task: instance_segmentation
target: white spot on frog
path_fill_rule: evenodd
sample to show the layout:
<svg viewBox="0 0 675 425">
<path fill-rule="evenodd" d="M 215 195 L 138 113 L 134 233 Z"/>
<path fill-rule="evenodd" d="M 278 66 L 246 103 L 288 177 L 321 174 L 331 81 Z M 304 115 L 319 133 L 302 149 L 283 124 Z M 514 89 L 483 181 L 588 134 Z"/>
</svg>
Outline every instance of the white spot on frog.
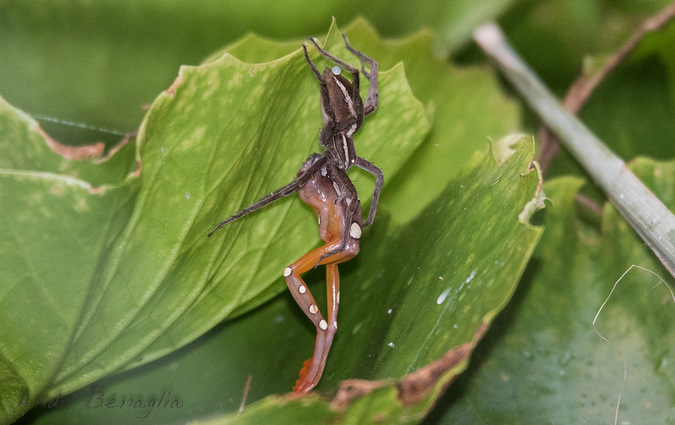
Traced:
<svg viewBox="0 0 675 425">
<path fill-rule="evenodd" d="M 360 238 L 362 234 L 361 228 L 358 223 L 353 223 L 351 224 L 350 229 L 350 236 L 355 239 L 360 239 Z"/>
</svg>

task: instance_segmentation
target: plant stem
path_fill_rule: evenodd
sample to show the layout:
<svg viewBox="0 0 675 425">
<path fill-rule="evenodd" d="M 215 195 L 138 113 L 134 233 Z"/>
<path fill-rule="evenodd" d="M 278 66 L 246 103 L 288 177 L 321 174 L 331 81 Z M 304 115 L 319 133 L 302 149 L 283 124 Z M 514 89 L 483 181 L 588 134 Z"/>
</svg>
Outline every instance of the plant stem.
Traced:
<svg viewBox="0 0 675 425">
<path fill-rule="evenodd" d="M 590 175 L 607 196 L 612 203 L 648 245 L 670 273 L 675 277 L 675 217 L 655 195 L 626 167 L 625 162 L 604 145 L 579 119 L 568 112 L 562 106 L 538 78 L 526 65 L 509 44 L 500 28 L 495 23 L 488 23 L 477 28 L 474 32 L 474 39 L 481 47 L 497 64 L 500 69 L 539 116 L 558 136 L 568 150 Z"/>
</svg>

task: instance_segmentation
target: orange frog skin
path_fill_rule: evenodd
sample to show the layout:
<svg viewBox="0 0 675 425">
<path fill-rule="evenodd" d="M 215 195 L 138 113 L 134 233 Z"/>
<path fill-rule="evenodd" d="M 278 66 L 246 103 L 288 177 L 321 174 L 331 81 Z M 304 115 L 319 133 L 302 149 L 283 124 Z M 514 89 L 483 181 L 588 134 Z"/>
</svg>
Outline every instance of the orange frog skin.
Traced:
<svg viewBox="0 0 675 425">
<path fill-rule="evenodd" d="M 340 286 L 338 264 L 349 260 L 358 255 L 362 230 L 360 201 L 352 184 L 345 172 L 334 166 L 326 165 L 298 190 L 301 199 L 312 207 L 318 219 L 319 235 L 325 244 L 311 251 L 289 266 L 283 272 L 288 288 L 296 302 L 307 316 L 314 323 L 316 330 L 316 339 L 313 357 L 305 361 L 293 391 L 299 393 L 304 393 L 316 386 L 322 374 L 330 347 L 337 329 L 337 315 L 340 297 Z M 327 320 L 321 313 L 301 274 L 319 265 L 326 265 L 327 309 Z M 312 165 L 317 158 L 313 156 L 304 163 L 300 171 Z"/>
</svg>

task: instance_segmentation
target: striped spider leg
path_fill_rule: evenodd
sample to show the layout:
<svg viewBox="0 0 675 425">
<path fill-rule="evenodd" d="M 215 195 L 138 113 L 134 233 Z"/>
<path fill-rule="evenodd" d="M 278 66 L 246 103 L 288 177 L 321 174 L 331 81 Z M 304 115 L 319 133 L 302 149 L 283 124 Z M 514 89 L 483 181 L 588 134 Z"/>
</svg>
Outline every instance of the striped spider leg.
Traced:
<svg viewBox="0 0 675 425">
<path fill-rule="evenodd" d="M 358 255 L 362 230 L 360 202 L 355 188 L 345 172 L 334 165 L 329 163 L 318 170 L 298 192 L 301 199 L 312 207 L 318 219 L 319 235 L 325 244 L 311 251 L 285 269 L 283 273 L 289 290 L 296 302 L 307 316 L 314 323 L 316 330 L 316 338 L 313 356 L 304 363 L 293 391 L 297 393 L 306 393 L 316 386 L 322 375 L 328 353 L 337 329 L 337 317 L 340 295 L 338 265 Z M 300 275 L 317 265 L 326 265 L 327 307 L 327 321 L 321 313 L 310 291 Z M 307 159 L 300 171 L 311 167 L 318 157 Z"/>
</svg>

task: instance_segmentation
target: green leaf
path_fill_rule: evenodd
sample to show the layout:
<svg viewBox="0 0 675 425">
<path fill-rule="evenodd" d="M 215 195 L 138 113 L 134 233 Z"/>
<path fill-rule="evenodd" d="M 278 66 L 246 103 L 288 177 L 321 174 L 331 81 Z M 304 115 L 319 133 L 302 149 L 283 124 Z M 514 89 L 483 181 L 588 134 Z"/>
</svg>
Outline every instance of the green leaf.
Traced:
<svg viewBox="0 0 675 425">
<path fill-rule="evenodd" d="M 0 268 L 2 272 L 0 292 L 1 321 L 0 334 L 1 369 L 3 378 L 0 382 L 1 418 L 11 417 L 27 406 L 18 404 L 24 395 L 36 396 L 44 393 L 50 385 L 64 358 L 70 352 L 72 339 L 81 320 L 80 316 L 91 295 L 91 283 L 99 272 L 101 255 L 107 253 L 125 225 L 138 188 L 137 182 L 114 179 L 121 173 L 107 175 L 108 183 L 98 186 L 80 178 L 91 173 L 92 163 L 66 161 L 46 145 L 70 155 L 88 155 L 87 150 L 66 147 L 44 137 L 32 120 L 0 99 L 0 133 L 2 137 L 2 157 L 0 169 L 0 202 L 3 206 L 0 228 L 4 237 L 0 246 Z M 130 170 L 128 146 L 112 161 L 120 171 Z M 107 170 L 110 164 L 98 167 Z"/>
<path fill-rule="evenodd" d="M 343 278 L 339 340 L 333 347 L 319 391 L 334 387 L 345 378 L 358 378 L 370 381 L 349 381 L 349 390 L 343 387 L 331 404 L 316 396 L 296 400 L 292 398 L 272 396 L 252 405 L 241 414 L 217 420 L 217 423 L 260 423 L 280 417 L 300 423 L 366 423 L 382 421 L 417 423 L 431 407 L 447 385 L 467 366 L 469 355 L 484 332 L 507 302 L 542 230 L 525 226 L 518 221 L 518 215 L 534 193 L 539 180 L 535 170 L 526 171 L 533 154 L 532 143 L 520 143 L 517 152 L 499 167 L 490 155 L 479 162 L 461 178 L 455 181 L 417 218 L 397 232 L 392 232 L 391 222 L 378 222 L 360 254 L 358 268 L 348 268 Z M 279 324 L 271 330 L 261 329 L 250 337 L 273 346 L 265 351 L 276 352 L 288 337 L 284 332 L 278 338 Z M 253 373 L 253 381 L 278 387 L 277 379 Z M 269 323 L 273 322 L 278 311 L 261 311 Z M 231 366 L 255 371 L 248 361 Z M 349 397 L 350 403 L 342 402 L 342 397 Z M 348 289 L 357 281 L 359 288 Z M 309 355 L 311 345 L 304 351 Z"/>
<path fill-rule="evenodd" d="M 431 45 L 442 55 L 466 42 L 472 24 L 497 14 L 517 48 L 559 96 L 579 73 L 584 56 L 615 52 L 639 23 L 669 1 L 427 2 L 393 6 L 388 1 L 320 3 L 295 0 L 276 2 L 188 2 L 70 1 L 7 1 L 0 8 L 0 93 L 10 104 L 25 110 L 128 131 L 137 127 L 157 93 L 170 85 L 180 64 L 195 64 L 248 31 L 288 41 L 284 43 L 248 36 L 227 49 L 245 63 L 269 62 L 294 53 L 307 34 L 321 35 L 333 15 L 342 23 L 363 14 L 389 39 L 429 26 L 438 30 L 382 42 L 370 27 L 358 21 L 346 29 L 352 41 L 389 69 L 403 60 L 406 77 L 433 127 L 395 175 L 389 174 L 375 225 L 364 233 L 362 254 L 341 267 L 343 286 L 340 326 L 322 383 L 314 396 L 293 402 L 276 395 L 289 391 L 302 361 L 310 355 L 314 333 L 287 293 L 231 320 L 224 320 L 207 334 L 153 362 L 102 379 L 55 402 L 35 407 L 19 423 L 180 423 L 238 410 L 249 374 L 252 380 L 242 421 L 288 423 L 335 421 L 417 422 L 436 393 L 421 402 L 414 416 L 400 405 L 391 383 L 402 376 L 385 379 L 385 385 L 337 413 L 316 396 L 332 397 L 341 378 L 371 378 L 368 356 L 416 348 L 397 344 L 358 351 L 362 339 L 352 337 L 355 324 L 362 324 L 355 335 L 377 341 L 390 335 L 375 319 L 371 333 L 368 314 L 387 314 L 389 291 L 398 281 L 395 249 L 414 217 L 435 219 L 428 206 L 469 173 L 476 175 L 487 141 L 514 131 L 534 132 L 538 124 L 530 115 L 522 125 L 517 104 L 507 99 L 487 67 L 468 64 L 476 50 L 469 49 L 456 58 L 460 68 L 430 57 Z M 545 186 L 554 207 L 545 212 L 546 235 L 506 311 L 499 315 L 462 374 L 425 423 L 613 423 L 623 364 L 616 351 L 596 334 L 591 322 L 617 280 L 633 262 L 667 275 L 610 208 L 602 218 L 572 203 L 582 181 L 565 178 Z M 107 161 L 66 161 L 46 148 L 31 119 L 0 101 L 0 188 L 3 240 L 0 244 L 0 399 L 2 424 L 27 409 L 18 403 L 27 391 L 44 399 L 75 339 L 89 299 L 104 298 L 91 283 L 101 278 L 120 236 L 128 224 L 144 181 L 144 169 L 136 166 L 136 144 L 131 142 Z M 650 274 L 633 268 L 620 282 L 599 317 L 596 328 L 616 346 L 625 360 L 628 372 L 618 421 L 673 423 L 672 331 L 669 292 Z M 672 157 L 672 27 L 646 38 L 635 53 L 601 85 L 581 113 L 582 119 L 626 160 L 640 154 L 663 158 Z M 289 223 L 299 203 L 292 198 L 256 215 L 286 216 L 285 233 L 268 237 L 279 242 L 260 261 L 290 261 L 318 242 L 310 210 L 300 207 L 296 223 Z M 641 160 L 632 166 L 672 209 L 672 164 Z M 103 137 L 109 148 L 119 141 L 96 132 L 76 133 L 69 127 L 41 125 L 51 136 L 70 146 Z M 317 113 L 297 142 L 299 160 L 316 148 Z M 583 175 L 563 152 L 548 173 L 559 176 L 565 169 Z M 274 158 L 288 167 L 282 184 L 298 170 L 282 145 Z M 210 227 L 230 212 L 220 205 L 196 227 Z M 260 184 L 231 202 L 242 205 L 268 189 Z M 322 269 L 306 276 L 315 294 L 322 292 Z M 368 118 L 356 140 L 359 154 L 369 127 L 383 110 Z M 372 178 L 354 171 L 363 196 L 370 192 Z M 291 254 L 284 244 L 295 237 L 308 245 Z M 52 143 L 57 151 L 84 157 L 93 154 Z M 158 354 L 154 348 L 121 367 L 128 368 Z M 181 407 L 146 407 L 149 401 L 181 401 Z M 278 269 L 266 277 L 279 292 L 284 290 Z M 145 402 L 146 408 L 120 408 L 119 400 Z M 250 298 L 251 306 L 274 294 L 272 289 Z M 396 155 L 386 150 L 368 158 L 380 164 L 381 156 Z M 304 71 L 296 81 L 311 84 L 313 78 Z M 98 397 L 116 401 L 112 407 L 100 406 Z M 440 294 L 423 291 L 433 304 Z M 417 280 L 400 293 L 418 290 Z M 365 353 L 362 359 L 348 357 L 352 351 Z M 264 235 L 256 239 L 262 250 L 267 242 Z M 11 326 L 4 323 L 11 315 L 18 321 Z M 391 281 L 380 280 L 383 268 Z M 256 127 L 267 118 L 254 117 Z M 243 303 L 232 315 L 249 308 Z M 408 321 L 414 327 L 420 312 Z"/>
<path fill-rule="evenodd" d="M 451 405 L 437 423 L 471 423 L 477 421 L 498 422 L 517 418 L 521 424 L 562 423 L 614 423 L 616 404 L 621 395 L 618 423 L 670 423 L 675 416 L 673 405 L 675 374 L 670 366 L 675 359 L 671 341 L 674 333 L 675 311 L 672 294 L 665 283 L 653 274 L 630 266 L 637 265 L 657 273 L 673 288 L 673 280 L 640 239 L 611 205 L 606 204 L 599 233 L 578 214 L 575 197 L 583 183 L 580 179 L 566 177 L 553 180 L 544 185 L 554 207 L 546 211 L 545 232 L 503 324 L 486 335 L 488 350 L 478 350 L 474 369 L 462 379 L 443 401 Z M 675 208 L 673 185 L 675 181 L 675 163 L 640 159 L 630 167 L 671 209 Z M 514 402 L 515 397 L 528 402 Z M 626 378 L 622 384 L 625 366 Z"/>
<path fill-rule="evenodd" d="M 189 179 L 178 193 L 190 193 L 208 218 L 201 222 L 192 217 L 184 219 L 198 224 L 194 230 L 201 247 L 189 261 L 195 273 L 204 273 L 201 267 L 194 267 L 195 262 L 204 261 L 203 269 L 212 268 L 212 275 L 188 303 L 181 319 L 165 331 L 134 364 L 142 363 L 155 358 L 196 337 L 227 317 L 245 312 L 285 290 L 278 273 L 293 259 L 319 243 L 318 234 L 308 238 L 293 230 L 309 215 L 306 207 L 297 200 L 281 202 L 221 230 L 210 240 L 203 239 L 204 229 L 208 230 L 220 220 L 253 202 L 263 194 L 290 182 L 300 163 L 317 147 L 310 142 L 317 137 L 319 120 L 317 82 L 311 78 L 305 78 L 309 72 L 300 48 L 293 55 L 267 64 L 247 65 L 227 55 L 217 62 L 197 68 L 184 68 L 175 98 L 162 97 L 154 105 L 162 122 L 171 124 L 155 131 L 151 131 L 152 113 L 146 121 L 145 134 L 151 134 L 145 144 L 161 143 L 162 148 L 181 152 L 207 150 L 208 154 L 198 154 L 191 165 L 182 154 L 180 172 L 186 169 L 204 173 L 205 187 L 196 186 Z M 374 159 L 387 175 L 395 174 L 401 163 L 421 140 L 427 126 L 420 104 L 412 96 L 405 82 L 401 66 L 381 74 L 381 97 L 396 100 L 382 105 L 357 137 L 359 155 Z M 325 46 L 340 57 L 349 57 L 338 33 L 332 30 Z M 365 173 L 351 173 L 361 194 L 368 194 L 372 189 L 372 178 Z M 214 81 L 243 81 L 242 92 L 238 94 L 230 83 L 222 92 L 214 91 Z M 185 110 L 192 109 L 196 99 L 204 108 L 204 116 L 186 115 Z M 195 80 L 209 95 L 208 99 L 189 85 L 192 72 L 198 72 Z M 185 141 L 185 132 L 174 130 L 182 124 L 189 128 L 194 120 L 201 124 L 187 131 L 189 140 Z M 230 75 L 212 74 L 220 71 L 217 64 L 227 62 Z M 161 211 L 167 203 L 153 193 L 154 202 Z M 210 122 L 228 122 L 226 129 L 204 125 Z M 385 145 L 391 148 L 391 155 L 379 155 Z M 265 75 L 266 68 L 276 71 L 280 77 Z M 238 122 L 230 115 L 243 110 Z M 262 121 L 251 123 L 251 117 L 266 117 Z M 223 104 L 224 96 L 232 100 L 230 104 Z M 260 89 L 260 81 L 271 82 Z M 184 286 L 182 277 L 175 283 Z M 177 146 L 171 147 L 169 140 L 174 140 Z M 152 174 L 154 170 L 146 168 L 146 173 Z M 291 122 L 282 117 L 293 117 Z"/>
<path fill-rule="evenodd" d="M 325 400 L 315 395 L 296 401 L 268 394 L 288 392 L 304 359 L 311 354 L 314 330 L 287 294 L 236 320 L 222 324 L 218 330 L 187 348 L 155 363 L 103 381 L 68 398 L 65 404 L 72 413 L 89 420 L 132 421 L 138 415 L 149 414 L 148 420 L 154 423 L 194 418 L 194 412 L 236 411 L 241 401 L 248 373 L 252 377 L 247 406 L 243 415 L 228 420 L 256 423 L 269 419 L 315 423 L 338 420 L 362 422 L 372 419 L 394 418 L 413 423 L 420 420 L 447 383 L 466 367 L 469 354 L 482 332 L 508 300 L 541 230 L 519 224 L 518 216 L 536 187 L 538 180 L 534 172 L 525 173 L 532 153 L 531 143 L 523 143 L 515 155 L 499 168 L 490 157 L 478 161 L 463 178 L 452 183 L 443 195 L 417 219 L 396 232 L 387 216 L 380 216 L 362 245 L 362 251 L 357 258 L 341 266 L 342 280 L 340 328 L 317 394 L 333 390 L 345 378 L 376 379 L 373 392 L 355 400 L 346 408 L 334 412 Z M 186 406 L 182 409 L 119 409 L 106 410 L 96 406 L 96 396 L 104 399 L 138 397 L 159 399 L 163 392 L 169 392 Z M 402 378 L 402 382 L 419 382 L 430 393 L 410 394 L 405 408 L 398 398 L 395 381 Z M 40 423 L 54 423 L 63 419 L 56 410 L 42 417 Z M 317 288 L 323 279 L 320 272 L 307 274 L 307 282 Z M 436 371 L 429 380 L 406 374 L 418 369 L 420 374 Z M 372 387 L 366 381 L 354 387 Z"/>
<path fill-rule="evenodd" d="M 1 247 L 7 255 L 7 281 L 32 280 L 31 285 L 16 285 L 0 299 L 13 308 L 1 312 L 8 345 L 2 345 L 6 377 L 1 388 L 5 418 L 17 416 L 40 400 L 63 396 L 108 374 L 147 363 L 190 342 L 226 318 L 242 315 L 286 289 L 279 274 L 283 267 L 320 242 L 314 231 L 306 227 L 312 213 L 295 198 L 285 200 L 224 228 L 208 240 L 206 233 L 221 219 L 290 180 L 308 153 L 315 151 L 320 119 L 317 86 L 298 47 L 280 59 L 249 65 L 228 54 L 197 67 L 183 67 L 177 82 L 151 105 L 136 141 L 102 165 L 64 160 L 47 148 L 35 122 L 8 107 L 2 117 L 14 126 L 3 126 L 3 149 L 13 150 L 18 158 L 5 165 L 1 195 L 5 205 L 20 193 L 25 198 L 3 222 L 3 230 L 16 232 L 19 217 L 29 216 L 30 229 Z M 384 199 L 375 226 L 367 231 L 361 256 L 342 267 L 344 282 L 358 282 L 358 291 L 343 291 L 342 335 L 353 331 L 353 341 L 338 337 L 320 388 L 333 388 L 344 378 L 401 378 L 415 370 L 426 370 L 439 360 L 446 375 L 426 381 L 429 390 L 415 396 L 404 414 L 419 419 L 451 378 L 465 367 L 468 354 L 496 313 L 505 305 L 540 233 L 516 220 L 537 186 L 536 172 L 525 173 L 533 151 L 526 142 L 504 166 L 496 167 L 490 156 L 465 162 L 462 180 L 446 187 L 462 163 L 453 158 L 452 150 L 444 150 L 445 162 L 458 165 L 434 176 L 428 187 L 441 196 L 425 200 L 415 191 L 401 189 L 399 204 L 406 202 L 413 208 L 400 208 Z M 397 54 L 428 59 L 430 36 L 426 33 L 384 47 L 363 21 L 347 32 L 353 45 L 380 60 L 381 107 L 367 119 L 356 139 L 358 154 L 372 160 L 385 171 L 388 192 L 397 173 L 420 171 L 406 162 L 426 136 L 428 115 L 407 86 Z M 255 376 L 252 400 L 289 389 L 305 353 L 292 347 L 279 358 L 279 348 L 296 339 L 310 351 L 312 336 L 299 319 L 300 312 L 283 297 L 225 326 L 225 338 L 216 344 L 223 366 L 231 372 L 248 363 L 268 373 Z M 392 416 L 402 412 L 390 388 L 384 387 L 351 406 L 382 405 Z M 69 399 L 90 414 L 96 413 L 87 402 L 96 402 L 96 386 Z M 372 188 L 372 177 L 355 169 L 351 174 L 365 202 Z M 335 27 L 328 35 L 325 47 L 339 56 L 349 58 Z M 443 72 L 444 87 L 454 78 L 480 84 L 478 71 Z M 37 161 L 26 161 L 14 144 L 35 145 Z M 412 72 L 427 81 L 445 66 L 436 61 L 434 66 Z M 449 126 L 442 122 L 432 140 L 463 141 L 448 137 Z M 36 289 L 45 294 L 50 308 L 31 303 Z M 69 183 L 65 193 L 49 189 L 62 179 Z M 31 320 L 19 328 L 20 312 L 31 312 Z M 410 328 L 411 320 L 423 307 L 430 310 Z M 222 390 L 240 393 L 242 388 L 215 383 Z M 47 193 L 52 196 L 43 211 L 37 208 Z M 440 324 L 454 316 L 457 330 Z M 77 217 L 72 210 L 81 204 L 88 206 Z M 408 217 L 424 208 L 425 212 L 414 222 Z M 455 353 L 454 362 L 441 361 L 447 353 Z M 45 270 L 38 274 L 30 268 L 37 263 Z M 42 338 L 36 347 L 26 335 Z M 319 66 L 324 66 L 315 51 L 310 53 Z M 309 274 L 308 281 L 320 280 L 319 274 Z M 196 346 L 216 345 L 213 338 Z M 257 50 L 267 50 L 271 44 L 265 41 Z M 429 83 L 418 91 L 432 93 Z M 89 181 L 109 182 L 94 187 Z M 251 356 L 251 349 L 267 355 Z M 503 201 L 492 203 L 497 192 Z M 45 233 L 53 240 L 42 244 Z M 31 400 L 18 404 L 24 394 Z M 369 364 L 359 360 L 370 354 Z"/>
<path fill-rule="evenodd" d="M 67 394 L 131 362 L 138 365 L 170 352 L 198 337 L 226 317 L 247 311 L 283 290 L 277 274 L 288 261 L 277 252 L 298 256 L 317 240 L 289 232 L 307 213 L 298 201 L 282 202 L 251 218 L 222 230 L 217 238 L 207 239 L 205 234 L 220 219 L 293 178 L 298 166 L 312 150 L 320 122 L 318 88 L 298 47 L 293 55 L 265 64 L 246 64 L 229 55 L 200 67 L 183 67 L 176 83 L 153 103 L 140 130 L 136 153 L 140 173 L 115 186 L 95 186 L 83 178 L 93 171 L 87 162 L 73 166 L 50 150 L 35 123 L 7 105 L 3 110 L 6 159 L 2 195 L 4 205 L 11 205 L 2 224 L 6 234 L 14 235 L 3 242 L 5 284 L 2 293 L 4 333 L 3 356 L 13 384 L 2 389 L 5 415 L 10 417 L 40 399 Z M 381 74 L 381 95 L 388 99 L 361 134 L 360 154 L 371 158 L 386 143 L 391 155 L 378 155 L 378 163 L 387 175 L 393 175 L 422 138 L 428 127 L 420 104 L 411 96 L 400 66 Z M 346 53 L 338 34 L 333 32 L 326 47 L 343 57 Z M 114 175 L 131 167 L 119 160 Z M 98 180 L 111 170 L 99 166 Z M 31 401 L 17 403 L 27 393 Z"/>
</svg>

